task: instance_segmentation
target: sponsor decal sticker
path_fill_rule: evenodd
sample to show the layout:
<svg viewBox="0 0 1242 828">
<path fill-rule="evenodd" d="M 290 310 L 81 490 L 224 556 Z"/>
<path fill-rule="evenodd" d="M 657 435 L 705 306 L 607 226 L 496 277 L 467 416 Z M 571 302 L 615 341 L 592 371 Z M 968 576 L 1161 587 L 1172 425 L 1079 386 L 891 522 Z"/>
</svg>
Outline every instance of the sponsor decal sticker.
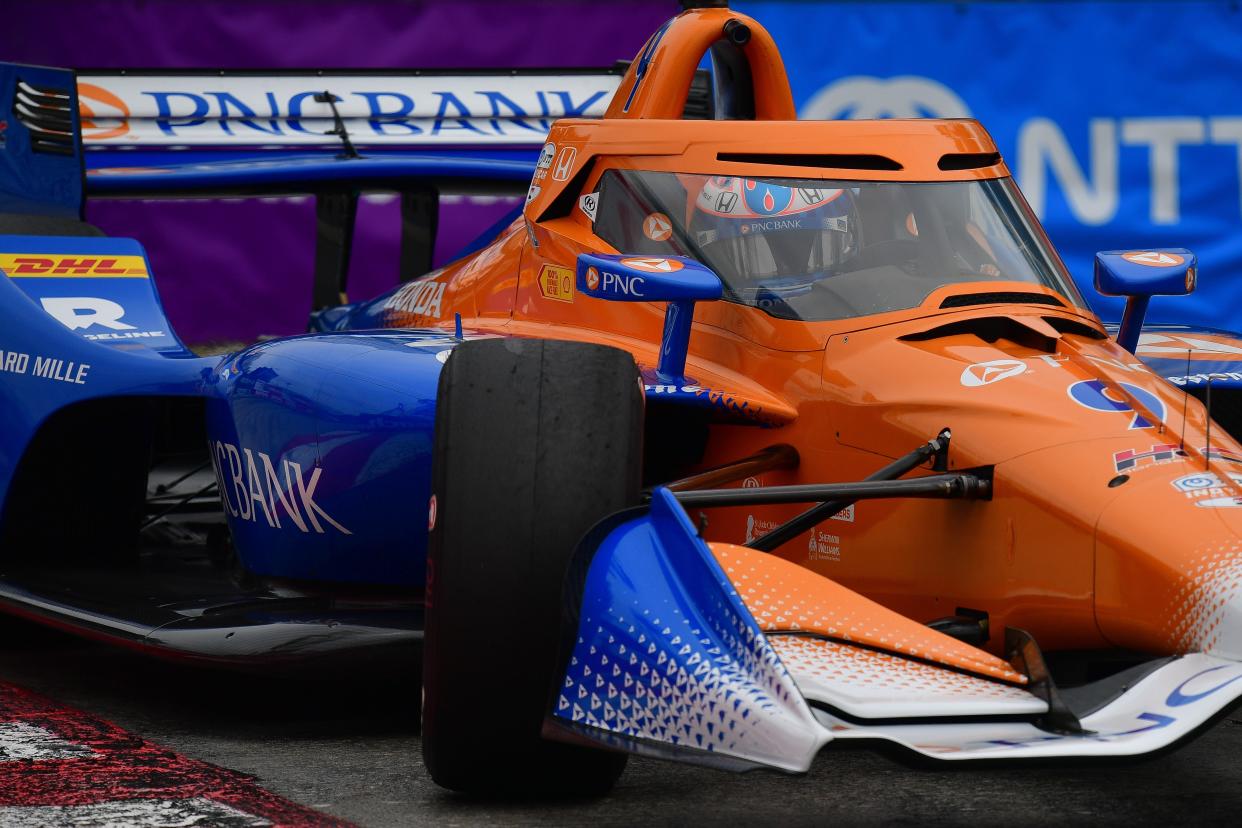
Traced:
<svg viewBox="0 0 1242 828">
<path fill-rule="evenodd" d="M 637 275 L 620 274 L 605 270 L 601 275 L 600 289 L 605 292 L 640 298 L 644 297 L 645 278 Z"/>
<path fill-rule="evenodd" d="M 46 277 L 83 278 L 149 278 L 149 273 L 143 256 L 130 255 L 114 256 L 103 256 L 48 254 L 0 254 L 0 269 L 12 278 Z"/>
<path fill-rule="evenodd" d="M 1242 463 L 1242 455 L 1229 449 L 1215 448 L 1208 448 L 1204 447 L 1203 454 L 1208 458 L 1214 460 L 1222 460 L 1227 462 Z"/>
<path fill-rule="evenodd" d="M 1152 267 L 1170 267 L 1183 264 L 1185 259 L 1180 255 L 1155 251 L 1138 251 L 1122 254 L 1122 258 L 1126 261 L 1135 264 Z"/>
<path fill-rule="evenodd" d="M 78 76 L 78 91 L 84 138 L 88 143 L 190 145 L 215 144 L 335 144 L 338 138 L 324 133 L 332 127 L 332 109 L 314 98 L 326 88 L 333 91 L 337 108 L 351 136 L 363 144 L 457 144 L 482 139 L 490 143 L 528 144 L 545 139 L 553 120 L 563 117 L 600 117 L 620 79 L 614 76 L 574 77 L 551 72 L 542 75 L 425 77 L 322 75 L 307 77 L 222 76 L 197 78 L 151 75 L 128 77 L 105 73 Z"/>
<path fill-rule="evenodd" d="M 1155 426 L 1134 409 L 1129 401 L 1099 380 L 1083 380 L 1070 385 L 1067 392 L 1071 399 L 1081 406 L 1094 411 L 1126 413 L 1132 414 L 1128 429 L 1151 428 Z M 1164 421 L 1167 411 L 1162 401 L 1151 392 L 1133 384 L 1121 382 L 1119 386 L 1155 416 L 1158 421 Z"/>
<path fill-rule="evenodd" d="M 1185 358 L 1211 359 L 1221 357 L 1242 357 L 1242 348 L 1235 344 L 1236 340 L 1209 334 L 1183 334 L 1179 335 L 1148 333 L 1142 333 L 1139 340 L 1138 351 L 1139 355 L 1162 355 Z"/>
<path fill-rule="evenodd" d="M 538 279 L 540 293 L 544 298 L 567 303 L 574 303 L 574 273 L 572 269 L 546 263 L 541 269 Z"/>
<path fill-rule="evenodd" d="M 808 551 L 811 560 L 840 560 L 840 539 L 838 535 L 817 528 L 812 534 L 808 546 Z M 748 544 L 776 528 L 780 523 L 776 521 L 756 517 L 748 513 L 744 539 L 744 543 Z M 853 510 L 849 509 L 835 515 L 833 519 L 853 522 Z M 849 516 L 844 517 L 848 510 Z"/>
<path fill-rule="evenodd" d="M 760 488 L 762 484 L 760 478 L 756 477 L 748 477 L 743 480 L 743 488 Z"/>
<path fill-rule="evenodd" d="M 1171 481 L 1171 485 L 1178 491 L 1189 494 L 1223 486 L 1217 474 L 1209 472 L 1196 472 L 1181 476 Z M 1231 480 L 1235 483 L 1242 483 L 1242 475 L 1230 475 Z"/>
<path fill-rule="evenodd" d="M 598 269 L 593 266 L 589 266 L 585 275 L 586 286 L 591 290 L 597 290 L 600 283 L 600 275 Z"/>
<path fill-rule="evenodd" d="M 1188 456 L 1186 452 L 1176 444 L 1157 444 L 1144 451 L 1137 449 L 1127 449 L 1113 453 L 1113 460 L 1116 472 L 1120 473 L 1179 461 Z"/>
<path fill-rule="evenodd" d="M 589 193 L 581 196 L 578 201 L 579 207 L 586 216 L 593 222 L 595 222 L 597 213 L 598 203 L 598 194 L 594 193 Z"/>
<path fill-rule="evenodd" d="M 650 214 L 644 219 L 643 226 L 644 235 L 650 240 L 660 242 L 668 240 L 672 234 L 672 223 L 668 216 L 661 212 L 655 212 Z"/>
<path fill-rule="evenodd" d="M 426 278 L 408 283 L 390 297 L 382 306 L 385 311 L 411 314 L 417 316 L 439 318 L 442 311 L 442 303 L 446 287 L 445 283 L 436 278 Z"/>
<path fill-rule="evenodd" d="M 820 529 L 812 530 L 808 546 L 808 559 L 812 561 L 840 561 L 841 557 L 840 550 L 840 539 L 838 535 L 826 532 Z"/>
<path fill-rule="evenodd" d="M 1242 499 L 1232 492 L 1236 489 L 1242 489 L 1242 473 L 1228 475 L 1232 486 L 1228 488 L 1214 472 L 1193 472 L 1170 481 L 1174 489 L 1184 494 L 1187 499 L 1194 501 L 1197 507 L 1208 508 L 1233 508 L 1242 507 Z"/>
<path fill-rule="evenodd" d="M 1183 376 L 1170 376 L 1164 378 L 1178 387 L 1189 385 L 1196 386 L 1212 381 L 1242 381 L 1242 372 L 1212 372 Z"/>
<path fill-rule="evenodd" d="M 112 139 L 126 135 L 129 131 L 130 108 L 122 98 L 107 89 L 94 84 L 79 81 L 78 86 L 79 113 L 83 141 L 98 141 Z"/>
<path fill-rule="evenodd" d="M 1117 472 L 1130 472 L 1181 461 L 1190 455 L 1178 444 L 1154 444 L 1146 450 L 1132 448 L 1113 453 L 1114 466 Z M 1203 447 L 1201 455 L 1211 460 L 1233 463 L 1242 463 L 1242 454 L 1227 449 Z"/>
<path fill-rule="evenodd" d="M 672 259 L 662 258 L 633 257 L 620 260 L 620 264 L 635 269 L 658 273 L 669 273 L 683 269 L 684 265 L 679 261 Z"/>
<path fill-rule="evenodd" d="M 97 332 L 83 334 L 83 338 L 95 341 L 107 341 L 161 338 L 168 335 L 164 330 L 139 331 L 134 326 L 121 321 L 127 312 L 118 302 L 98 297 L 42 297 L 40 302 L 44 310 L 71 330 L 87 329 L 97 326 L 108 329 L 108 333 Z"/>
<path fill-rule="evenodd" d="M 326 534 L 325 525 L 345 535 L 352 535 L 351 531 L 332 518 L 316 501 L 315 497 L 324 469 L 318 465 L 304 470 L 300 464 L 288 459 L 273 460 L 267 453 L 216 440 L 212 446 L 212 458 L 222 503 L 232 517 L 257 524 L 261 519 L 269 528 L 287 530 L 295 528 L 302 533 Z M 282 512 L 292 526 L 286 525 L 282 519 Z"/>
<path fill-rule="evenodd" d="M 763 408 L 726 390 L 715 389 L 693 384 L 682 385 L 645 382 L 643 388 L 645 394 L 655 396 L 671 395 L 704 400 L 711 405 L 721 407 L 733 412 L 740 413 L 750 418 L 759 417 L 763 414 Z M 653 379 L 654 374 L 645 372 L 644 377 L 648 380 Z"/>
<path fill-rule="evenodd" d="M 41 355 L 33 355 L 21 352 L 0 350 L 0 372 L 36 377 L 51 381 L 80 385 L 85 385 L 87 376 L 91 368 L 90 364 Z"/>
<path fill-rule="evenodd" d="M 561 150 L 559 155 L 556 160 L 556 164 L 552 174 L 553 181 L 566 181 L 569 177 L 572 171 L 577 151 L 576 147 L 570 146 L 566 146 Z"/>
<path fill-rule="evenodd" d="M 1064 355 L 1043 354 L 1025 360 L 1014 358 L 998 359 L 969 365 L 964 369 L 960 381 L 964 387 L 977 387 L 994 383 L 1007 378 L 1033 372 L 1039 367 L 1062 368 L 1069 358 Z M 1127 363 L 1093 354 L 1084 354 L 1085 358 L 1104 367 L 1130 373 L 1150 373 L 1149 369 L 1141 362 Z M 1184 355 L 1185 349 L 1180 352 Z"/>
<path fill-rule="evenodd" d="M 438 514 L 438 503 L 436 495 L 432 494 L 429 500 L 428 515 L 428 532 L 435 530 Z"/>
<path fill-rule="evenodd" d="M 1207 508 L 1242 508 L 1242 497 L 1224 496 L 1197 501 L 1195 505 L 1198 507 Z"/>
<path fill-rule="evenodd" d="M 543 146 L 537 162 L 537 169 L 547 169 L 551 167 L 556 151 L 556 144 L 549 142 Z"/>
<path fill-rule="evenodd" d="M 748 544 L 765 534 L 766 534 L 779 525 L 777 522 L 765 519 L 756 519 L 753 514 L 748 514 L 744 539 L 744 543 Z"/>
<path fill-rule="evenodd" d="M 1000 359 L 969 365 L 963 370 L 960 380 L 961 384 L 966 387 L 977 387 L 991 384 L 1010 377 L 1021 375 L 1027 371 L 1027 364 L 1021 360 L 1011 359 Z"/>
</svg>

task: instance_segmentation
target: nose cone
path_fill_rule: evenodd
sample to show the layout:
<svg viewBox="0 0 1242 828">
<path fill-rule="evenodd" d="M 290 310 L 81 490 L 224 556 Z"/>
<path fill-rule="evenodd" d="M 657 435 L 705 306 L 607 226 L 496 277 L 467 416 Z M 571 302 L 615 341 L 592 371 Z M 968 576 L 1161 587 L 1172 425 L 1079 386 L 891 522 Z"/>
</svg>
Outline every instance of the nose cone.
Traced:
<svg viewBox="0 0 1242 828">
<path fill-rule="evenodd" d="M 1242 661 L 1242 498 L 1242 458 L 1233 459 L 1233 452 L 1223 452 L 1206 471 L 1202 461 L 1177 458 L 1135 469 L 1117 497 L 1106 507 L 1097 527 L 1096 580 L 1096 614 L 1102 634 L 1117 646 L 1158 654 L 1201 652 Z M 1230 489 L 1222 478 L 1228 477 L 1241 485 Z"/>
</svg>

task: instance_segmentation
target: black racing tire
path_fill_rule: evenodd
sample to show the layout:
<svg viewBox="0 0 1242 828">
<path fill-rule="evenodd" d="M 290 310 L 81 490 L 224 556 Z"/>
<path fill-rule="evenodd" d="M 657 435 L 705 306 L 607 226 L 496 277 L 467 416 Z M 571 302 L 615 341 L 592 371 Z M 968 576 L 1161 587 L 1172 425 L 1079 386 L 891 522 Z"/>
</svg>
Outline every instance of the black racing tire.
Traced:
<svg viewBox="0 0 1242 828">
<path fill-rule="evenodd" d="M 422 746 L 425 764 L 434 782 L 451 790 L 481 795 L 598 796 L 610 790 L 625 766 L 624 754 L 545 740 L 539 734 L 552 697 L 562 640 L 562 590 L 567 566 L 582 536 L 601 518 L 639 503 L 642 457 L 643 399 L 637 370 L 629 353 L 594 344 L 526 339 L 495 339 L 463 343 L 451 353 L 439 381 L 433 479 L 436 515 L 429 542 L 423 682 Z"/>
</svg>

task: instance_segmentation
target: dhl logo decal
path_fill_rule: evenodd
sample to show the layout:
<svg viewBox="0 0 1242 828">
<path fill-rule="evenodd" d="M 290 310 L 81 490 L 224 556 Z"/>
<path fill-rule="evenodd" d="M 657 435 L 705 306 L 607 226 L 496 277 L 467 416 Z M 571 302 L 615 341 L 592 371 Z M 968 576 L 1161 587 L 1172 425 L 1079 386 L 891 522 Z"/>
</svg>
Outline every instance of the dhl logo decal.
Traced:
<svg viewBox="0 0 1242 828">
<path fill-rule="evenodd" d="M 16 254 L 0 254 L 0 269 L 11 278 L 36 277 L 124 278 L 149 278 L 145 260 L 142 256 L 130 255 L 112 256 L 106 255 Z"/>
</svg>

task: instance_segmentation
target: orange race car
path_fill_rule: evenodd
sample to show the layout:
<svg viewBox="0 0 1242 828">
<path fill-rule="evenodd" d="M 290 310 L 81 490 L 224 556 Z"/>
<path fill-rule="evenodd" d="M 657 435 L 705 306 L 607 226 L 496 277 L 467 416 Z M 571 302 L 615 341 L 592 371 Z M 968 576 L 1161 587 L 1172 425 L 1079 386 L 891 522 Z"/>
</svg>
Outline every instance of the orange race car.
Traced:
<svg viewBox="0 0 1242 828">
<path fill-rule="evenodd" d="M 193 355 L 169 330 L 137 242 L 96 238 L 73 216 L 0 217 L 0 358 L 1 608 L 166 655 L 255 665 L 312 655 L 370 654 L 423 637 L 423 750 L 433 779 L 454 790 L 606 791 L 632 751 L 739 768 L 805 770 L 823 745 L 873 739 L 943 761 L 1097 758 L 1152 754 L 1190 738 L 1242 699 L 1242 444 L 1213 423 L 1203 402 L 1149 370 L 1134 354 L 1148 297 L 1192 291 L 1197 260 L 1185 249 L 1100 253 L 1096 287 L 1132 298 L 1116 337 L 1090 312 L 983 128 L 972 120 L 798 122 L 777 46 L 757 22 L 723 7 L 689 8 L 657 31 L 622 76 L 604 116 L 557 120 L 537 161 L 522 210 L 488 245 L 367 302 L 345 303 L 339 283 L 317 280 L 312 332 L 209 356 Z M 437 189 L 515 171 L 494 159 L 473 164 L 372 152 L 356 127 L 384 123 L 349 110 L 348 94 L 312 93 L 285 77 L 281 94 L 306 106 L 280 123 L 299 142 L 324 139 L 304 123 L 313 101 L 344 155 L 110 169 L 87 180 L 115 195 L 145 176 L 175 193 L 219 181 L 249 193 L 304 180 L 318 188 L 322 273 L 342 272 L 358 189 L 417 183 L 401 200 L 411 238 L 435 235 L 418 217 Z M 70 81 L 46 69 L 0 67 L 0 89 L 17 84 L 7 152 L 64 177 L 9 176 L 37 207 L 80 208 L 81 172 Z M 211 513 L 210 556 L 243 573 L 245 588 L 206 581 L 207 564 L 170 580 L 168 565 L 137 578 L 128 567 L 135 538 L 184 511 Z M 151 459 L 185 454 L 205 477 L 184 498 L 175 490 L 195 469 L 151 493 Z M 156 112 L 152 135 L 180 142 L 178 113 Z M 86 574 L 46 550 L 92 549 Z M 577 79 L 582 101 L 606 100 L 598 76 Z M 705 87 L 710 106 L 686 106 Z"/>
<path fill-rule="evenodd" d="M 1118 756 L 1150 753 L 1187 738 L 1242 697 L 1240 444 L 1212 424 L 1201 403 L 1149 371 L 1132 353 L 1147 296 L 1193 290 L 1196 260 L 1187 250 L 1101 253 L 1096 286 L 1133 299 L 1117 343 L 1088 309 L 982 127 L 974 121 L 797 122 L 777 46 L 756 22 L 725 9 L 690 9 L 656 32 L 630 67 L 604 118 L 555 123 L 519 219 L 490 248 L 340 317 L 340 324 L 430 326 L 458 316 L 467 329 L 504 338 L 457 348 L 441 379 L 425 666 L 425 755 L 436 781 L 454 788 L 491 788 L 505 783 L 607 787 L 620 765 L 614 753 L 553 750 L 547 739 L 733 765 L 802 769 L 831 740 L 880 739 L 943 760 Z M 717 121 L 680 119 L 694 72 L 706 52 L 714 65 Z M 571 561 L 561 620 L 553 612 L 564 562 Z"/>
</svg>

